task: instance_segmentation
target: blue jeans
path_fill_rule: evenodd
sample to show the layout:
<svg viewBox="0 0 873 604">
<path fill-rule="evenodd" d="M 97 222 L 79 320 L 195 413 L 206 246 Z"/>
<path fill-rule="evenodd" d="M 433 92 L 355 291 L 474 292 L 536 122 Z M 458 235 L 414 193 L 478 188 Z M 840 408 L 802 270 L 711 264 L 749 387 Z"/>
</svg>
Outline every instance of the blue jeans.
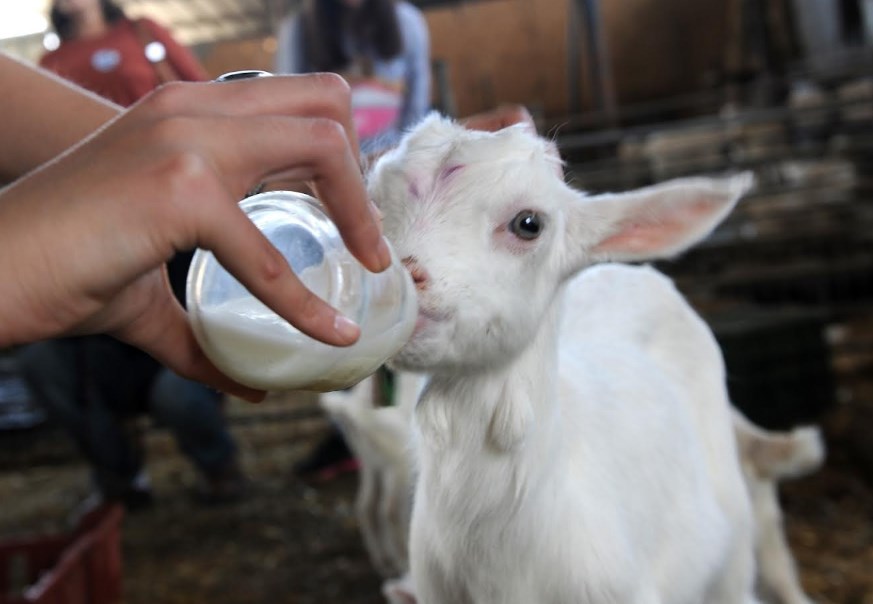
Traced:
<svg viewBox="0 0 873 604">
<path fill-rule="evenodd" d="M 121 495 L 141 472 L 144 464 L 143 450 L 130 428 L 132 418 L 146 413 L 159 425 L 166 427 L 173 433 L 180 449 L 204 475 L 215 475 L 236 461 L 237 449 L 224 421 L 220 394 L 198 383 L 181 377 L 127 346 L 107 340 L 100 340 L 96 346 L 86 337 L 32 343 L 19 352 L 19 361 L 23 375 L 37 402 L 43 405 L 50 416 L 70 434 L 90 464 L 98 487 L 105 496 L 112 497 Z"/>
</svg>

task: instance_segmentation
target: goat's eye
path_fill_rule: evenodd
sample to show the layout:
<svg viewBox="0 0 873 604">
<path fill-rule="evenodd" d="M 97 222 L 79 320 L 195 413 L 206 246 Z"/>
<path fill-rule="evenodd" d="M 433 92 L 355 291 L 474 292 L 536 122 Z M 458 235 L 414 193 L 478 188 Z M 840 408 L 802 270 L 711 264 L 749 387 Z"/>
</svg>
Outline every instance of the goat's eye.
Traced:
<svg viewBox="0 0 873 604">
<path fill-rule="evenodd" d="M 519 238 L 525 240 L 532 240 L 537 238 L 541 233 L 543 226 L 540 216 L 535 212 L 529 210 L 525 210 L 518 213 L 509 224 L 509 230 Z"/>
</svg>

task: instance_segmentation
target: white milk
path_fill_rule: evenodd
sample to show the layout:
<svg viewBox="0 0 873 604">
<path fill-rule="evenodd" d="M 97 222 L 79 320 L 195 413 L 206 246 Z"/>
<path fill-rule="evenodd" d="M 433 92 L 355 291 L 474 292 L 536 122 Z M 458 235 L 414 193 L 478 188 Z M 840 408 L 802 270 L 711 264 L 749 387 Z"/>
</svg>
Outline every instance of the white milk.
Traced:
<svg viewBox="0 0 873 604">
<path fill-rule="evenodd" d="M 415 306 L 411 304 L 411 316 L 390 328 L 380 332 L 374 332 L 363 327 L 360 340 L 351 347 L 336 347 L 321 343 L 301 333 L 255 298 L 249 297 L 234 300 L 200 310 L 204 344 L 213 363 L 226 374 L 241 383 L 257 388 L 276 391 L 301 389 L 319 391 L 337 390 L 351 386 L 372 373 L 406 342 L 414 326 Z"/>
<path fill-rule="evenodd" d="M 202 308 L 201 313 L 202 325 L 211 360 L 223 372 L 237 380 L 255 387 L 270 390 L 290 388 L 295 386 L 289 382 L 304 382 L 317 376 L 325 364 L 324 351 L 314 355 L 302 350 L 306 337 L 253 297 L 236 299 L 217 306 Z M 315 347 L 319 342 L 311 342 Z"/>
</svg>

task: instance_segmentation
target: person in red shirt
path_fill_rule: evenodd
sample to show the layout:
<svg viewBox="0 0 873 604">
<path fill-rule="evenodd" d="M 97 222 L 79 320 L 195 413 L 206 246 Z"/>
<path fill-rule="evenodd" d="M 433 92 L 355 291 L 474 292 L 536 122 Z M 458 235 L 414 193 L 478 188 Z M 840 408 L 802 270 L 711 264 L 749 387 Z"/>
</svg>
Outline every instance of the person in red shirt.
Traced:
<svg viewBox="0 0 873 604">
<path fill-rule="evenodd" d="M 61 42 L 58 48 L 47 53 L 39 60 L 41 66 L 83 87 L 123 106 L 129 106 L 167 80 L 202 81 L 208 79 L 208 75 L 192 52 L 175 40 L 167 29 L 149 18 L 129 19 L 121 8 L 110 0 L 54 0 L 51 5 L 50 20 Z"/>
</svg>

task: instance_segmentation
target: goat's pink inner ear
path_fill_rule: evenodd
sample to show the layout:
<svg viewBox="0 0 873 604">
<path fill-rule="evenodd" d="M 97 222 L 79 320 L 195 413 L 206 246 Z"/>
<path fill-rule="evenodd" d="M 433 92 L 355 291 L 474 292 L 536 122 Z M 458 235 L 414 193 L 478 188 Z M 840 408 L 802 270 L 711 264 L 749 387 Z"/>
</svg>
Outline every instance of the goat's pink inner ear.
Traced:
<svg viewBox="0 0 873 604">
<path fill-rule="evenodd" d="M 604 253 L 619 251 L 625 253 L 643 253 L 647 250 L 657 246 L 663 239 L 667 239 L 666 235 L 653 232 L 647 225 L 631 224 L 621 226 L 617 233 L 603 240 L 593 249 L 597 252 Z"/>
<path fill-rule="evenodd" d="M 617 252 L 623 254 L 637 254 L 642 255 L 655 254 L 675 246 L 676 242 L 685 238 L 689 232 L 697 229 L 700 222 L 710 216 L 719 204 L 715 201 L 704 198 L 694 203 L 685 204 L 680 207 L 667 205 L 644 214 L 631 217 L 619 223 L 610 235 L 596 245 L 594 251 L 601 253 Z"/>
</svg>

